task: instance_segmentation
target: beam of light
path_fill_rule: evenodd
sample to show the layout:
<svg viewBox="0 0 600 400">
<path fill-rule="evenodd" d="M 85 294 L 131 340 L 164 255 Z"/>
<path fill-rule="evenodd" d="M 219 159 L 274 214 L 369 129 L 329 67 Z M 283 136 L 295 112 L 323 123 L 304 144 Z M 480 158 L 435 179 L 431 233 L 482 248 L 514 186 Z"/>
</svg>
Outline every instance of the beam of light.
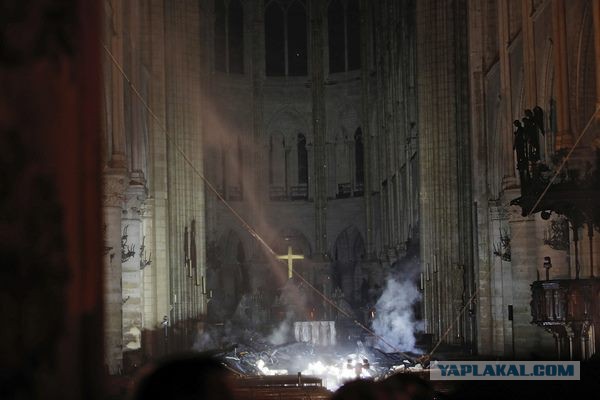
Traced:
<svg viewBox="0 0 600 400">
<path fill-rule="evenodd" d="M 188 165 L 195 174 L 204 182 L 206 186 L 219 200 L 249 234 L 258 241 L 271 257 L 277 261 L 279 266 L 285 263 L 286 271 L 287 269 L 287 262 L 277 259 L 277 254 L 258 231 L 248 223 L 244 217 L 237 211 L 230 204 L 190 159 L 167 129 L 167 128 L 153 111 L 131 80 L 125 72 L 122 66 L 103 42 L 103 47 L 106 53 L 125 81 L 163 133 L 173 146 L 176 151 Z M 404 353 L 368 327 L 361 323 L 345 310 L 339 306 L 300 274 L 295 269 L 292 274 L 341 314 L 353 321 L 353 323 L 368 333 L 376 337 L 390 348 L 408 358 L 412 360 L 412 357 Z M 218 113 L 208 113 L 212 117 L 219 128 L 224 125 L 219 123 L 220 119 L 214 118 Z M 256 195 L 251 197 L 251 204 L 261 204 Z M 283 276 L 285 270 L 276 267 L 275 271 L 278 276 Z M 204 101 L 203 106 L 213 108 L 212 103 Z M 251 149 L 253 155 L 258 149 Z M 221 133 L 227 132 L 227 129 L 223 129 Z"/>
</svg>

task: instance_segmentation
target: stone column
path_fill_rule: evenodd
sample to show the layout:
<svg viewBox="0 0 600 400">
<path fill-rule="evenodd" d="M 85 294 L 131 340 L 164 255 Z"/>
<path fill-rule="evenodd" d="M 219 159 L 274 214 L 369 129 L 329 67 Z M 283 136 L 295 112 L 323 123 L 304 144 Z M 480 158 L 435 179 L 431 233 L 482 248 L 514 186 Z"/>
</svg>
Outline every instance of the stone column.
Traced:
<svg viewBox="0 0 600 400">
<path fill-rule="evenodd" d="M 416 2 L 417 65 L 418 75 L 419 137 L 421 205 L 420 228 L 421 265 L 429 264 L 433 270 L 431 277 L 433 285 L 425 289 L 425 307 L 432 311 L 428 316 L 428 331 L 439 336 L 452 327 L 444 341 L 451 342 L 462 340 L 459 325 L 464 325 L 464 318 L 457 322 L 456 299 L 463 284 L 471 279 L 472 263 L 471 190 L 470 131 L 467 113 L 468 105 L 466 30 L 466 1 L 425 1 Z M 462 272 L 453 266 L 463 266 Z"/>
<path fill-rule="evenodd" d="M 103 204 L 105 231 L 105 245 L 107 249 L 104 279 L 105 305 L 104 335 L 105 341 L 105 362 L 108 367 L 109 373 L 116 374 L 122 370 L 122 350 L 123 346 L 122 329 L 122 287 L 121 282 L 122 276 L 121 253 L 121 222 L 126 181 L 126 172 L 122 170 L 111 170 L 104 173 L 104 195 Z"/>
<path fill-rule="evenodd" d="M 530 357 L 530 351 L 553 350 L 554 344 L 552 337 L 539 327 L 531 325 L 531 291 L 530 284 L 537 279 L 536 265 L 543 262 L 543 255 L 539 251 L 539 244 L 543 239 L 542 224 L 538 224 L 536 216 L 522 217 L 521 208 L 513 205 L 509 210 L 509 221 L 511 241 L 511 272 L 513 311 L 513 333 L 516 359 L 522 359 Z M 517 195 L 516 190 L 509 194 L 508 198 L 513 198 Z"/>
<path fill-rule="evenodd" d="M 474 282 L 478 290 L 476 305 L 471 307 L 477 320 L 477 348 L 480 353 L 491 354 L 493 329 L 492 324 L 491 307 L 490 268 L 488 202 L 488 188 L 487 175 L 473 181 L 473 197 L 475 210 L 473 218 L 476 222 L 477 241 Z M 487 154 L 486 142 L 484 134 L 485 130 L 484 106 L 485 102 L 484 75 L 484 45 L 483 40 L 471 40 L 469 61 L 471 78 L 470 89 L 470 100 L 472 140 L 472 170 L 474 175 L 485 169 Z M 480 2 L 470 2 L 469 15 L 469 37 L 476 38 L 483 37 L 484 25 L 484 4 Z"/>
<path fill-rule="evenodd" d="M 152 301 L 154 313 L 150 315 L 146 325 L 150 329 L 159 328 L 163 317 L 169 315 L 170 305 L 170 295 L 169 291 L 170 273 L 168 266 L 170 255 L 168 219 L 168 173 L 167 138 L 162 126 L 152 122 L 149 126 L 149 143 L 152 162 L 150 170 L 149 192 L 152 208 L 152 239 L 148 238 L 148 243 L 153 249 L 153 260 L 149 274 L 152 278 L 154 296 Z M 160 121 L 166 121 L 166 66 L 165 19 L 164 15 L 165 5 L 163 0 L 151 0 L 149 6 L 150 24 L 150 48 L 149 65 L 151 76 L 149 84 L 149 105 Z M 162 342 L 162 331 L 158 331 L 158 339 Z M 165 348 L 157 344 L 156 350 Z"/>
<path fill-rule="evenodd" d="M 111 107 L 111 111 L 112 121 L 110 121 L 110 131 L 112 147 L 109 151 L 111 155 L 110 162 L 112 168 L 126 168 L 126 150 L 125 127 L 124 112 L 125 114 L 124 97 L 124 79 L 116 63 L 123 65 L 123 2 L 119 0 L 110 1 L 112 13 L 108 19 L 111 23 L 108 28 L 110 32 L 110 43 L 107 45 L 112 56 L 107 62 L 107 66 L 111 71 L 111 81 L 106 84 L 111 86 L 110 90 L 111 94 L 110 103 L 107 107 Z M 113 62 L 112 58 L 117 61 Z"/>
<path fill-rule="evenodd" d="M 524 84 L 525 99 L 524 104 L 524 108 L 533 108 L 537 103 L 537 88 L 536 73 L 537 75 L 535 52 L 535 42 L 533 22 L 532 18 L 533 12 L 533 1 L 522 1 L 522 27 L 523 49 Z"/>
<path fill-rule="evenodd" d="M 143 282 L 140 264 L 140 251 L 144 234 L 142 223 L 141 209 L 146 196 L 144 185 L 140 184 L 129 185 L 125 195 L 125 206 L 121 223 L 122 231 L 127 235 L 126 242 L 127 251 L 132 248 L 133 254 L 129 254 L 127 259 L 122 262 L 123 329 L 123 339 L 124 351 L 140 349 L 141 345 L 141 339 L 143 312 Z"/>
<path fill-rule="evenodd" d="M 555 89 L 557 94 L 556 103 L 557 122 L 556 143 L 556 150 L 563 148 L 569 148 L 573 146 L 574 142 L 570 124 L 569 95 L 569 84 L 568 55 L 566 39 L 566 27 L 565 4 L 564 0 L 552 0 L 553 30 L 553 36 L 554 50 L 553 48 L 554 61 Z"/>
<path fill-rule="evenodd" d="M 202 131 L 202 70 L 201 45 L 198 39 L 202 37 L 200 3 L 194 0 L 186 0 L 175 2 L 165 2 L 164 12 L 165 16 L 165 98 L 168 105 L 166 112 L 166 127 L 169 133 L 167 144 L 167 222 L 169 250 L 168 268 L 169 272 L 169 303 L 174 305 L 171 314 L 174 336 L 169 339 L 170 350 L 190 348 L 194 329 L 192 320 L 197 317 L 204 308 L 194 273 L 204 271 L 204 249 L 202 232 L 205 228 L 204 213 L 204 185 L 198 177 L 203 174 L 203 163 L 201 147 Z M 196 239 L 197 271 L 190 272 L 189 268 L 185 268 L 184 249 L 184 231 L 186 226 L 190 228 L 192 220 L 196 222 Z"/>
<path fill-rule="evenodd" d="M 328 169 L 327 162 L 325 105 L 323 55 L 323 36 L 322 23 L 325 5 L 321 0 L 311 0 L 310 5 L 311 31 L 310 40 L 311 64 L 312 123 L 314 144 L 314 172 L 315 234 L 316 254 L 323 257 L 327 250 L 327 235 L 326 228 L 327 206 L 327 173 Z"/>
<path fill-rule="evenodd" d="M 594 29 L 595 60 L 596 82 L 596 108 L 600 108 L 600 0 L 592 0 L 592 9 Z"/>
<path fill-rule="evenodd" d="M 512 120 L 517 119 L 512 116 L 513 108 L 511 84 L 510 56 L 508 48 L 510 43 L 510 29 L 509 4 L 508 0 L 500 0 L 497 7 L 498 13 L 498 44 L 500 64 L 500 82 L 501 104 L 502 109 L 501 114 L 501 131 L 503 148 L 502 151 L 508 156 L 504 158 L 503 169 L 503 187 L 510 187 L 516 185 L 515 164 L 513 145 L 513 129 Z"/>
<path fill-rule="evenodd" d="M 249 195 L 253 197 L 252 201 L 256 211 L 253 213 L 251 225 L 256 226 L 264 221 L 263 214 L 263 205 L 268 203 L 269 199 L 269 158 L 264 156 L 268 153 L 268 142 L 263 130 L 264 124 L 263 108 L 264 104 L 264 92 L 263 88 L 265 77 L 264 6 L 265 2 L 261 0 L 255 0 L 252 6 L 252 29 L 248 32 L 252 37 L 251 56 L 252 85 L 253 127 L 253 136 L 252 159 L 254 175 L 250 178 L 254 181 L 250 188 Z M 258 242 L 254 241 L 256 246 L 261 246 Z"/>
<path fill-rule="evenodd" d="M 155 257 L 156 257 L 154 226 L 154 198 L 147 198 L 142 207 L 142 238 L 144 246 L 144 252 L 142 255 L 140 247 L 140 256 L 143 263 L 139 265 L 142 269 L 142 286 L 143 290 L 142 297 L 142 331 L 149 331 L 155 328 L 156 321 L 158 321 L 157 310 L 156 276 L 157 278 Z M 148 347 L 143 349 L 146 353 L 152 354 L 154 348 L 151 342 Z M 145 342 L 141 345 L 145 346 Z"/>
</svg>

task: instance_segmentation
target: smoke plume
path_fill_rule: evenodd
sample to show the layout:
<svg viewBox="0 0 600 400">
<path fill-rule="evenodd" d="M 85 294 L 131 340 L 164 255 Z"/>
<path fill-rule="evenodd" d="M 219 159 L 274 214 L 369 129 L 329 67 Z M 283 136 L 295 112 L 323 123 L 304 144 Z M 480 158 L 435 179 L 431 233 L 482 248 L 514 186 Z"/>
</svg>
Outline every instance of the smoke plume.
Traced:
<svg viewBox="0 0 600 400">
<path fill-rule="evenodd" d="M 376 304 L 376 316 L 373 322 L 373 329 L 377 335 L 384 339 L 388 344 L 381 342 L 377 344 L 381 349 L 388 352 L 400 350 L 401 351 L 414 351 L 416 342 L 415 333 L 423 330 L 423 322 L 415 320 L 414 309 L 417 302 L 421 299 L 421 295 L 416 285 L 414 277 L 415 272 L 402 273 L 402 276 L 391 276 L 387 278 L 385 287 L 383 292 Z M 417 272 L 417 268 L 410 268 Z M 389 345 L 394 346 L 393 350 Z"/>
<path fill-rule="evenodd" d="M 273 345 L 278 346 L 289 342 L 290 338 L 291 325 L 292 325 L 291 319 L 291 315 L 288 313 L 287 317 L 277 326 L 267 338 L 268 342 Z"/>
</svg>

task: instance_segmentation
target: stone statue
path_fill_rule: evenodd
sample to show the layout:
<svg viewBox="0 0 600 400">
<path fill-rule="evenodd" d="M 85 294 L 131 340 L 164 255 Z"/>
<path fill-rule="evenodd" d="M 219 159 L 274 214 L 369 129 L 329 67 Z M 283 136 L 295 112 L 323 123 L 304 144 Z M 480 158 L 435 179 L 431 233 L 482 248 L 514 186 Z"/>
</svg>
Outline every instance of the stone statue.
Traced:
<svg viewBox="0 0 600 400">
<path fill-rule="evenodd" d="M 523 121 L 525 137 L 527 145 L 527 157 L 529 161 L 536 162 L 540 160 L 540 149 L 538 132 L 538 128 L 535 122 L 535 118 L 531 110 L 525 110 L 526 116 L 521 120 Z"/>
<path fill-rule="evenodd" d="M 544 113 L 541 107 L 537 106 L 533 108 L 533 119 L 537 127 L 542 135 L 545 135 L 544 122 Z"/>
<path fill-rule="evenodd" d="M 514 120 L 513 125 L 515 126 L 514 137 L 514 141 L 513 148 L 516 153 L 517 163 L 517 170 L 519 171 L 519 175 L 521 183 L 522 184 L 526 183 L 529 177 L 528 172 L 527 142 L 524 128 L 519 120 Z"/>
<path fill-rule="evenodd" d="M 464 299 L 464 293 L 465 289 L 464 280 L 464 269 L 463 265 L 455 264 L 452 273 L 452 281 L 453 299 L 458 306 L 462 308 L 462 302 Z"/>
<path fill-rule="evenodd" d="M 517 156 L 517 167 L 520 171 L 523 165 L 526 169 L 527 164 L 526 145 L 525 134 L 523 126 L 519 120 L 514 120 L 513 124 L 516 128 L 514 132 L 514 141 L 513 148 L 516 152 Z"/>
</svg>

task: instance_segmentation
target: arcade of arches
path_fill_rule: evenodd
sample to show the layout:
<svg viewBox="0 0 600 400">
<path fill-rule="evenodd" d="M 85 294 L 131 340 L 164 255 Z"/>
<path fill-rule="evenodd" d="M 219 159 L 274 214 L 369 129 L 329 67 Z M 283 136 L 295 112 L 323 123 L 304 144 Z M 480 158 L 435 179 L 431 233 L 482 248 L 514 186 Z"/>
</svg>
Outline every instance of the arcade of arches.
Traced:
<svg viewBox="0 0 600 400">
<path fill-rule="evenodd" d="M 424 335 L 464 353 L 521 358 L 560 351 L 561 357 L 587 358 L 600 350 L 600 291 L 579 292 L 574 287 L 585 281 L 595 288 L 600 271 L 600 219 L 590 203 L 597 203 L 600 142 L 600 0 L 467 1 L 463 0 L 162 0 L 102 0 L 97 10 L 82 0 L 68 0 L 79 13 L 65 13 L 65 21 L 49 21 L 38 32 L 53 32 L 52 38 L 35 42 L 1 31 L 0 62 L 8 101 L 0 102 L 1 151 L 24 154 L 22 162 L 6 156 L 2 161 L 19 179 L 0 177 L 11 205 L 25 210 L 26 219 L 7 219 L 0 232 L 16 265 L 32 265 L 32 275 L 10 275 L 3 301 L 17 321 L 23 306 L 37 316 L 52 308 L 40 325 L 54 351 L 75 344 L 79 350 L 104 337 L 103 350 L 81 350 L 63 358 L 56 372 L 45 370 L 31 379 L 58 374 L 78 382 L 68 365 L 104 364 L 109 374 L 118 374 L 165 353 L 192 348 L 204 323 L 227 326 L 230 321 L 261 332 L 283 321 L 332 320 L 350 336 L 357 333 L 347 320 L 368 324 L 389 277 L 410 276 L 421 298 L 414 312 Z M 531 199 L 574 145 L 556 191 L 536 210 Z M 17 196 L 38 172 L 40 185 L 32 185 L 47 202 L 39 209 Z M 9 335 L 0 341 L 9 350 L 20 346 L 46 362 L 54 357 Z M 24 244 L 37 234 L 48 240 L 34 250 L 49 263 L 28 262 Z M 34 275 L 52 291 L 21 304 L 19 295 L 28 291 Z M 292 268 L 340 308 L 335 309 L 289 273 Z M 49 232 L 64 232 L 64 244 L 57 235 L 40 234 L 32 221 L 48 221 Z M 13 15 L 26 32 L 31 22 L 23 9 Z M 580 188 L 586 201 L 558 202 L 563 189 L 570 200 Z M 573 304 L 590 303 L 595 314 L 579 314 Z M 29 113 L 41 104 L 49 105 L 34 124 Z M 100 26 L 81 23 L 97 13 L 102 15 Z M 1 357 L 10 368 L 19 368 L 19 358 Z M 101 76 L 101 83 L 82 77 L 84 73 Z M 70 152 L 56 143 L 71 143 L 77 151 Z M 3 227 L 15 226 L 17 240 Z M 52 2 L 33 1 L 42 10 Z M 23 100 L 25 91 L 36 101 Z"/>
</svg>

